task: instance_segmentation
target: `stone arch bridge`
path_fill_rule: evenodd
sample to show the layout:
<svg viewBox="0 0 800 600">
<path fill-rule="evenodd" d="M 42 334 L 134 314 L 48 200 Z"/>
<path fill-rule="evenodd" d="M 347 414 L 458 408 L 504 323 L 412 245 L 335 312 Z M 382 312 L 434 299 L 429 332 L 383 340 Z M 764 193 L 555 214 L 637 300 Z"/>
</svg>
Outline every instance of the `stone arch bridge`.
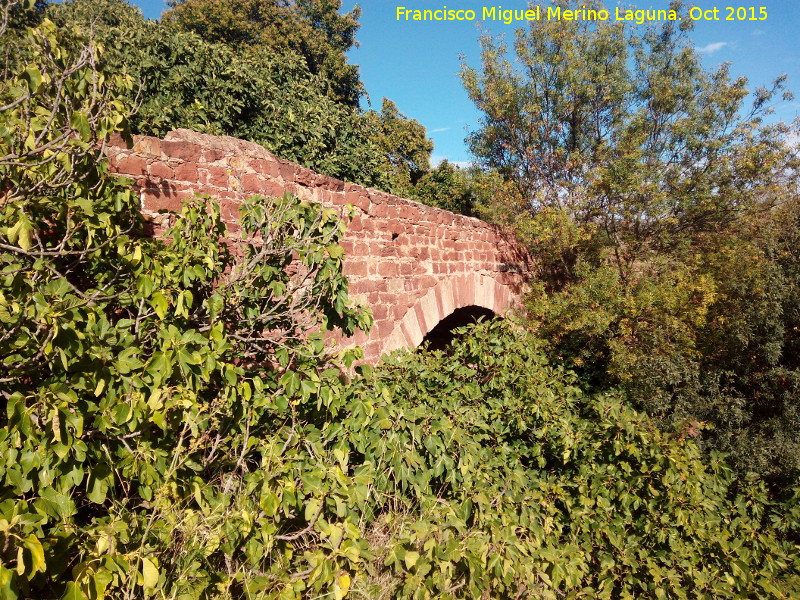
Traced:
<svg viewBox="0 0 800 600">
<path fill-rule="evenodd" d="M 375 323 L 369 335 L 362 333 L 340 341 L 345 346 L 362 345 L 366 361 L 375 363 L 381 355 L 403 346 L 416 347 L 441 322 L 454 326 L 476 315 L 491 314 L 503 315 L 516 306 L 523 291 L 530 265 L 529 257 L 500 229 L 475 219 L 325 176 L 277 157 L 259 145 L 229 137 L 219 137 L 178 129 L 162 139 L 138 135 L 131 150 L 119 139 L 105 149 L 114 171 L 132 178 L 140 194 L 143 214 L 158 225 L 164 211 L 179 211 L 182 200 L 199 192 L 218 198 L 226 222 L 236 223 L 239 202 L 254 194 L 278 196 L 285 192 L 332 207 L 354 206 L 355 211 L 342 244 L 346 254 L 344 272 L 350 282 L 350 294 L 370 307 Z"/>
</svg>

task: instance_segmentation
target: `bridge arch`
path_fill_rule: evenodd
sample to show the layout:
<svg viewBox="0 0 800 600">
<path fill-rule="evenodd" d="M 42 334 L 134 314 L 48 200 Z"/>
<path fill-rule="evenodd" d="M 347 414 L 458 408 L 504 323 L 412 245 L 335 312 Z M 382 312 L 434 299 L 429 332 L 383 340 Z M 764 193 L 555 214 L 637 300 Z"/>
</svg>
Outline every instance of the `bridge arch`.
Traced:
<svg viewBox="0 0 800 600">
<path fill-rule="evenodd" d="M 414 304 L 396 324 L 392 332 L 384 342 L 382 353 L 388 353 L 402 347 L 416 347 L 420 345 L 427 334 L 435 328 L 439 323 L 459 309 L 470 307 L 480 307 L 500 316 L 506 314 L 512 307 L 514 296 L 511 286 L 500 283 L 490 275 L 473 273 L 459 276 L 441 281 Z"/>
<path fill-rule="evenodd" d="M 130 149 L 122 139 L 113 139 L 105 149 L 112 170 L 133 180 L 141 198 L 141 208 L 151 234 L 160 235 L 170 223 L 171 213 L 180 210 L 182 201 L 199 193 L 216 198 L 233 237 L 238 230 L 239 205 L 250 195 L 279 196 L 286 191 L 305 201 L 317 202 L 346 215 L 346 234 L 340 243 L 345 253 L 343 272 L 348 279 L 350 296 L 371 309 L 375 322 L 369 333 L 359 331 L 349 338 L 340 333 L 330 333 L 333 343 L 342 348 L 362 346 L 366 363 L 377 363 L 383 354 L 401 347 L 416 347 L 437 324 L 457 310 L 475 306 L 501 316 L 525 293 L 533 259 L 501 228 L 476 219 L 322 175 L 275 156 L 257 144 L 228 137 L 218 137 L 186 130 L 175 130 L 161 139 L 139 135 Z"/>
</svg>

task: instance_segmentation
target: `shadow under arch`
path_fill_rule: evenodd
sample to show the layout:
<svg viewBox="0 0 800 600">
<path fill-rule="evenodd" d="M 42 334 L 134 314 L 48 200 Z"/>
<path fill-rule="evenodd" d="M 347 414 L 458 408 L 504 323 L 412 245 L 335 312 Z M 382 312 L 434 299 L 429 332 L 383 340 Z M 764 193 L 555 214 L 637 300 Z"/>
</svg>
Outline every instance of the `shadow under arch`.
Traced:
<svg viewBox="0 0 800 600">
<path fill-rule="evenodd" d="M 454 329 L 475 323 L 482 318 L 485 320 L 500 318 L 494 311 L 483 307 L 473 305 L 464 307 L 457 309 L 452 313 L 443 319 L 430 331 L 423 338 L 422 345 L 426 345 L 428 350 L 446 350 L 457 336 Z"/>
<path fill-rule="evenodd" d="M 382 354 L 387 354 L 399 348 L 406 347 L 413 348 L 419 346 L 428 334 L 434 330 L 441 322 L 455 313 L 459 316 L 454 319 L 460 319 L 466 316 L 471 319 L 460 325 L 472 322 L 472 317 L 485 316 L 503 316 L 514 307 L 516 295 L 511 286 L 500 282 L 490 275 L 472 273 L 451 278 L 441 281 L 414 304 L 396 324 L 393 330 L 383 343 Z"/>
</svg>

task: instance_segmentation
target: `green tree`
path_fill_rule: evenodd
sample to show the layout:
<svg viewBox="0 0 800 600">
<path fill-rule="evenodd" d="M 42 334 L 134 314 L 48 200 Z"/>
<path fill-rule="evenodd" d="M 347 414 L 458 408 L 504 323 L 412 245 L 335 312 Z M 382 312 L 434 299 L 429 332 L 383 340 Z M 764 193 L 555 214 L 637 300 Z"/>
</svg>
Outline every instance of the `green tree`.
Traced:
<svg viewBox="0 0 800 600">
<path fill-rule="evenodd" d="M 484 216 L 484 212 L 492 205 L 494 197 L 503 193 L 507 185 L 496 171 L 486 171 L 474 165 L 464 168 L 444 160 L 420 178 L 409 196 L 423 202 L 453 212 L 470 216 Z"/>
<path fill-rule="evenodd" d="M 359 26 L 360 9 L 356 7 L 348 13 L 340 14 L 341 0 L 172 0 L 171 8 L 163 17 L 165 21 L 172 22 L 210 42 L 222 42 L 235 48 L 248 47 L 256 53 L 264 55 L 284 55 L 293 53 L 302 56 L 311 75 L 319 75 L 326 84 L 326 91 L 335 100 L 356 108 L 363 91 L 356 66 L 347 63 L 346 52 L 356 45 L 355 36 Z"/>
<path fill-rule="evenodd" d="M 392 191 L 401 195 L 408 195 L 419 179 L 430 170 L 430 156 L 433 149 L 433 142 L 427 138 L 425 127 L 415 120 L 409 118 L 401 113 L 395 103 L 383 97 L 381 112 L 367 111 L 365 117 L 372 131 L 371 136 L 384 158 L 384 168 L 387 173 Z"/>
<path fill-rule="evenodd" d="M 695 419 L 710 422 L 716 429 L 701 434 L 708 445 L 734 452 L 741 472 L 753 469 L 787 483 L 800 474 L 795 456 L 800 433 L 795 415 L 794 312 L 797 290 L 786 282 L 787 255 L 779 265 L 774 258 L 785 207 L 796 205 L 798 151 L 789 142 L 795 126 L 764 123 L 774 99 L 790 97 L 780 76 L 771 89 L 754 90 L 752 107 L 745 108 L 749 92 L 745 78 L 732 78 L 728 64 L 707 72 L 687 37 L 693 21 L 687 18 L 639 27 L 620 22 L 539 21 L 516 33 L 511 60 L 507 46 L 484 35 L 481 69 L 462 67 L 465 88 L 484 114 L 482 127 L 470 136 L 471 148 L 483 165 L 498 170 L 513 186 L 495 197 L 485 214 L 512 225 L 540 262 L 528 308 L 536 327 L 553 342 L 555 353 L 567 356 L 592 383 L 601 387 L 623 384 L 634 402 L 678 429 Z M 752 384 L 768 372 L 785 379 L 767 393 Z M 758 242 L 747 231 L 754 223 L 772 233 Z M 675 1 L 670 8 L 684 18 L 685 6 Z M 578 2 L 556 2 L 563 9 L 578 8 Z M 580 8 L 597 9 L 601 3 L 580 4 Z M 778 443 L 766 441 L 779 428 Z"/>
<path fill-rule="evenodd" d="M 138 108 L 131 118 L 132 132 L 160 136 L 176 128 L 187 128 L 219 135 L 229 135 L 258 143 L 278 155 L 328 175 L 370 186 L 387 188 L 388 184 L 382 165 L 381 153 L 370 138 L 371 131 L 364 117 L 356 110 L 337 102 L 326 94 L 327 85 L 323 77 L 310 73 L 304 58 L 291 52 L 281 54 L 209 41 L 192 32 L 183 30 L 170 21 L 160 23 L 144 19 L 140 11 L 121 0 L 75 0 L 62 4 L 51 5 L 47 13 L 61 26 L 91 28 L 95 37 L 105 48 L 103 59 L 109 69 L 130 73 L 138 84 L 127 99 Z"/>
</svg>

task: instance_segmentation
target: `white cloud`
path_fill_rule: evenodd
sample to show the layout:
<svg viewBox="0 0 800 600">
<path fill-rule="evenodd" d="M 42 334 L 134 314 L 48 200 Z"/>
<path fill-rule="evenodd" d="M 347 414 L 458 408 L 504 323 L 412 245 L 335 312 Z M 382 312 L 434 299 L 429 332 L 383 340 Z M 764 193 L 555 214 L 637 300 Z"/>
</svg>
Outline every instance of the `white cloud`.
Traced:
<svg viewBox="0 0 800 600">
<path fill-rule="evenodd" d="M 443 128 L 438 128 L 430 130 L 429 129 L 429 133 L 434 133 L 443 132 L 447 131 L 451 129 L 450 127 L 441 127 Z"/>
<path fill-rule="evenodd" d="M 728 42 L 715 42 L 702 47 L 696 48 L 698 52 L 706 54 L 710 54 L 714 53 L 718 51 L 724 47 L 729 45 Z"/>
</svg>

